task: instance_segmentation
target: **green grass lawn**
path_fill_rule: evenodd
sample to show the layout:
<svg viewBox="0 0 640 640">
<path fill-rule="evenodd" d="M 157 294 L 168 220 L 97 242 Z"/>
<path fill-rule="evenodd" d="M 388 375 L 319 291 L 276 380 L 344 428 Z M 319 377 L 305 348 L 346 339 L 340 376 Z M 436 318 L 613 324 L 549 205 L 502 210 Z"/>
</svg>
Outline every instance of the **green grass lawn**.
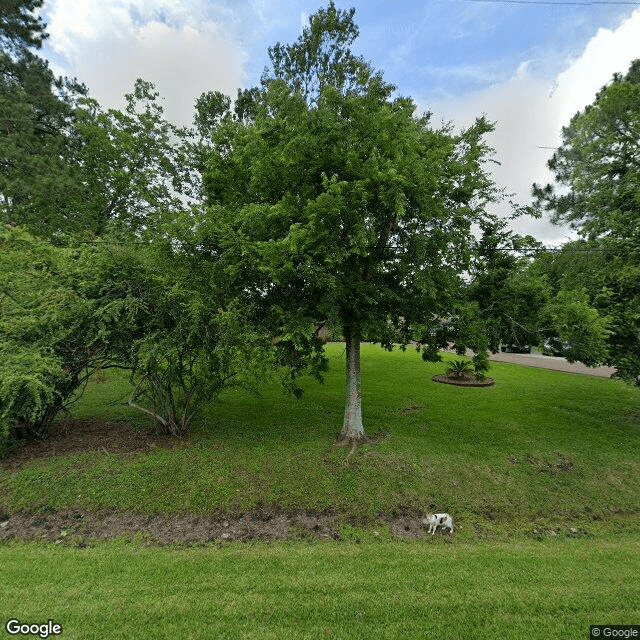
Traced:
<svg viewBox="0 0 640 640">
<path fill-rule="evenodd" d="M 83 640 L 110 638 L 194 639 L 199 638 L 281 640 L 289 638 L 406 639 L 434 637 L 444 640 L 588 638 L 590 624 L 631 624 L 640 621 L 640 582 L 636 571 L 640 563 L 640 544 L 636 538 L 623 536 L 612 542 L 571 539 L 516 544 L 491 542 L 429 545 L 423 542 L 362 544 L 328 542 L 324 543 L 234 544 L 222 547 L 156 547 L 120 541 L 105 542 L 81 549 L 64 546 L 16 543 L 0 546 L 0 592 L 4 617 L 33 622 L 53 620 L 63 626 L 63 638 Z"/>
<path fill-rule="evenodd" d="M 415 351 L 389 353 L 370 345 L 363 345 L 363 412 L 366 431 L 383 436 L 377 443 L 361 446 L 344 466 L 345 451 L 331 446 L 341 427 L 344 398 L 344 358 L 342 345 L 330 344 L 331 368 L 324 385 L 308 381 L 302 401 L 284 395 L 278 385 L 264 385 L 259 397 L 234 391 L 210 407 L 197 425 L 190 441 L 136 455 L 112 454 L 97 451 L 30 462 L 16 474 L 2 473 L 0 507 L 6 510 L 73 507 L 92 510 L 109 507 L 140 512 L 191 512 L 202 514 L 245 511 L 263 505 L 331 511 L 365 519 L 399 510 L 448 511 L 462 526 L 461 537 L 508 535 L 545 527 L 581 526 L 596 534 L 638 528 L 640 505 L 640 392 L 617 381 L 498 363 L 492 365 L 493 388 L 463 388 L 431 382 L 431 375 L 443 371 L 444 364 L 424 364 Z M 134 420 L 146 425 L 146 418 L 124 405 L 128 390 L 126 379 L 113 373 L 109 382 L 92 384 L 75 408 L 77 415 L 102 417 L 106 420 Z"/>
<path fill-rule="evenodd" d="M 436 384 L 430 377 L 445 370 L 442 364 L 425 365 L 414 351 L 388 353 L 363 344 L 363 412 L 367 433 L 381 435 L 376 443 L 361 446 L 344 466 L 347 450 L 331 448 L 341 426 L 344 397 L 344 354 L 339 343 L 327 346 L 332 365 L 324 386 L 308 381 L 302 401 L 284 396 L 277 386 L 265 383 L 259 397 L 237 392 L 226 395 L 203 415 L 189 441 L 136 454 L 91 452 L 31 461 L 16 472 L 0 470 L 0 511 L 113 508 L 144 513 L 231 514 L 273 504 L 285 509 L 329 510 L 343 520 L 341 541 L 323 540 L 163 546 L 142 536 L 106 541 L 61 537 L 57 543 L 9 541 L 0 542 L 0 600 L 4 617 L 29 622 L 55 621 L 63 625 L 63 638 L 374 638 L 507 639 L 587 638 L 590 624 L 640 622 L 640 392 L 619 382 L 494 362 L 495 387 L 476 389 Z M 127 378 L 112 372 L 106 382 L 94 382 L 74 408 L 76 415 L 148 425 L 147 418 L 126 407 Z M 406 542 L 392 537 L 382 521 L 396 512 L 419 514 L 423 510 L 447 510 L 461 527 L 450 540 L 437 536 Z"/>
</svg>

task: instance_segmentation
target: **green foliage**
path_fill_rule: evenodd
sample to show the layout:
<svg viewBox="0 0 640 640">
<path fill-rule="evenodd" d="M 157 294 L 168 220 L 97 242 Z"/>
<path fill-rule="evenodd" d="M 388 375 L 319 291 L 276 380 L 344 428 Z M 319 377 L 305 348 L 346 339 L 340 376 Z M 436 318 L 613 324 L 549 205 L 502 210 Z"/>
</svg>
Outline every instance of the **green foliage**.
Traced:
<svg viewBox="0 0 640 640">
<path fill-rule="evenodd" d="M 234 308 L 217 307 L 218 293 L 210 284 L 203 272 L 198 279 L 178 255 L 168 253 L 152 297 L 152 314 L 145 320 L 144 335 L 131 346 L 135 354 L 132 377 L 135 388 L 128 403 L 152 416 L 160 430 L 170 435 L 187 435 L 192 419 L 206 404 L 216 400 L 224 389 L 250 386 L 256 377 L 269 377 L 270 340 L 258 335 L 247 325 L 242 312 Z"/>
<path fill-rule="evenodd" d="M 568 126 L 563 129 L 563 143 L 548 163 L 558 182 L 566 188 L 559 196 L 552 185 L 533 187 L 539 205 L 552 213 L 552 220 L 570 223 L 580 234 L 581 240 L 565 246 L 562 254 L 542 261 L 539 268 L 548 273 L 555 290 L 587 290 L 589 303 L 598 310 L 603 318 L 609 317 L 606 362 L 617 367 L 619 376 L 640 385 L 640 291 L 638 287 L 640 256 L 640 151 L 638 145 L 638 133 L 640 129 L 640 61 L 635 60 L 626 75 L 616 74 L 611 82 L 598 93 L 593 103 L 574 116 Z M 596 325 L 595 319 L 584 318 Z"/>
<path fill-rule="evenodd" d="M 73 112 L 78 98 L 86 93 L 86 89 L 77 83 L 55 78 L 46 61 L 35 55 L 30 49 L 40 45 L 45 36 L 43 22 L 29 13 L 43 4 L 33 0 L 24 2 L 9 0 L 0 7 L 0 155 L 0 223 L 12 222 L 27 226 L 35 231 L 53 234 L 75 224 L 75 213 L 66 206 L 69 196 L 77 191 L 77 183 L 71 158 L 73 144 L 69 134 L 73 127 Z"/>
<path fill-rule="evenodd" d="M 224 387 L 247 386 L 255 376 L 266 378 L 276 363 L 269 337 L 251 330 L 240 308 L 225 306 L 208 263 L 200 263 L 197 273 L 191 261 L 158 239 L 153 245 L 96 243 L 57 247 L 22 230 L 6 226 L 0 234 L 0 343 L 1 401 L 1 435 L 7 437 L 10 432 L 21 437 L 43 436 L 56 415 L 68 405 L 96 369 L 121 368 L 131 370 L 136 387 L 130 403 L 153 415 L 165 433 L 186 435 L 191 418 L 204 404 L 217 397 Z"/>
<path fill-rule="evenodd" d="M 475 353 L 471 360 L 453 360 L 447 361 L 448 366 L 445 373 L 459 379 L 467 379 L 474 378 L 480 381 L 486 380 L 486 375 L 489 369 L 489 361 L 486 349 L 481 349 Z"/>
<path fill-rule="evenodd" d="M 27 13 L 42 3 L 12 1 L 0 10 L 0 155 L 0 223 L 13 223 L 29 229 L 32 233 L 61 243 L 66 235 L 103 235 L 107 232 L 148 233 L 185 206 L 183 201 L 201 189 L 194 169 L 196 150 L 186 131 L 165 121 L 154 85 L 138 79 L 131 94 L 127 94 L 125 111 L 101 109 L 96 101 L 87 97 L 87 89 L 74 81 L 54 77 L 47 63 L 29 49 L 42 43 L 44 24 Z"/>
<path fill-rule="evenodd" d="M 404 345 L 414 338 L 432 345 L 424 354 L 433 358 L 433 338 L 425 326 L 451 315 L 461 297 L 462 271 L 469 267 L 473 241 L 472 226 L 485 218 L 485 206 L 499 196 L 483 167 L 491 152 L 482 139 L 493 127 L 483 117 L 458 135 L 447 126 L 432 128 L 428 114 L 417 118 L 412 100 L 392 97 L 393 88 L 348 48 L 357 35 L 352 12 L 337 11 L 333 3 L 313 16 L 297 42 L 290 46 L 277 45 L 269 51 L 272 67 L 265 72 L 262 85 L 233 111 L 218 96 L 210 110 L 211 149 L 204 178 L 207 214 L 187 243 L 203 257 L 216 260 L 235 291 L 255 308 L 254 320 L 277 337 L 288 336 L 304 348 L 300 356 L 309 359 L 323 347 L 313 339 L 313 322 L 326 321 L 347 336 L 377 342 L 390 349 L 398 336 Z"/>
<path fill-rule="evenodd" d="M 16 433 L 15 425 L 38 425 L 47 414 L 59 402 L 57 386 L 64 385 L 66 378 L 59 358 L 46 352 L 23 349 L 18 350 L 9 342 L 2 340 L 0 346 L 0 459 L 5 445 L 12 437 L 24 435 L 20 432 Z"/>
<path fill-rule="evenodd" d="M 52 249 L 23 232 L 10 228 L 0 228 L 0 352 L 0 407 L 0 438 L 9 436 L 9 428 L 16 423 L 30 425 L 38 433 L 42 433 L 39 423 L 46 419 L 49 407 L 57 403 L 59 394 L 57 386 L 64 387 L 67 379 L 61 359 L 52 347 L 61 337 L 57 312 L 63 310 L 70 301 L 69 291 L 57 280 L 55 273 L 55 260 Z"/>
<path fill-rule="evenodd" d="M 590 306 L 586 290 L 565 291 L 561 290 L 550 302 L 546 309 L 551 325 L 555 327 L 558 335 L 568 345 L 563 354 L 570 363 L 579 360 L 589 366 L 596 366 L 606 360 L 607 353 L 606 340 L 610 333 L 608 329 L 609 318 L 601 316 L 598 311 Z"/>
<path fill-rule="evenodd" d="M 35 11 L 43 6 L 43 0 L 4 0 L 0 9 L 0 46 L 3 51 L 19 55 L 25 48 L 40 47 L 47 36 L 44 32 L 45 26 L 40 17 L 34 15 Z"/>
<path fill-rule="evenodd" d="M 344 10 L 336 9 L 334 1 L 330 0 L 326 9 L 320 9 L 308 19 L 308 25 L 303 28 L 303 32 L 296 43 L 289 45 L 278 43 L 268 50 L 271 67 L 266 69 L 261 80 L 264 87 L 277 78 L 282 80 L 309 105 L 317 105 L 326 87 L 331 87 L 342 95 L 365 95 L 371 85 L 378 85 L 388 95 L 396 88 L 384 83 L 381 72 L 375 72 L 363 57 L 354 56 L 350 48 L 359 35 L 358 27 L 354 21 L 355 9 Z"/>
<path fill-rule="evenodd" d="M 548 284 L 543 276 L 532 272 L 529 268 L 530 260 L 518 252 L 535 248 L 540 244 L 531 237 L 522 237 L 508 230 L 507 221 L 495 219 L 486 221 L 482 226 L 482 235 L 478 242 L 477 251 L 471 272 L 471 280 L 467 289 L 467 296 L 473 306 L 467 313 L 476 324 L 481 323 L 477 331 L 485 334 L 488 348 L 495 353 L 502 343 L 521 345 L 540 344 L 545 331 L 543 311 L 548 301 L 550 293 Z"/>
<path fill-rule="evenodd" d="M 113 366 L 131 366 L 130 349 L 133 338 L 140 333 L 140 312 L 144 307 L 147 274 L 141 264 L 122 247 L 86 246 L 59 248 L 16 227 L 4 226 L 0 228 L 0 333 L 2 413 L 2 433 L 6 436 L 11 429 L 20 437 L 43 436 L 58 413 L 62 410 L 95 369 Z"/>
<path fill-rule="evenodd" d="M 472 361 L 462 360 L 453 360 L 448 362 L 448 368 L 446 369 L 446 373 L 460 379 L 470 376 L 474 371 L 474 367 Z"/>
<path fill-rule="evenodd" d="M 132 93 L 125 95 L 126 106 L 123 112 L 115 109 L 102 110 L 95 100 L 88 98 L 81 99 L 76 114 L 74 137 L 76 148 L 74 160 L 81 189 L 77 189 L 67 205 L 80 211 L 82 227 L 96 235 L 102 235 L 110 230 L 137 234 L 158 235 L 162 224 L 171 221 L 176 212 L 186 207 L 182 199 L 196 195 L 199 189 L 194 168 L 195 152 L 187 130 L 173 125 L 165 120 L 157 91 L 152 83 L 137 79 Z"/>
<path fill-rule="evenodd" d="M 586 266 L 582 260 L 558 262 L 556 256 L 544 252 L 533 261 L 517 252 L 541 247 L 533 238 L 517 236 L 506 228 L 506 222 L 495 220 L 484 226 L 467 294 L 470 304 L 460 325 L 464 330 L 455 336 L 455 344 L 461 353 L 469 340 L 468 334 L 485 334 L 489 351 L 497 351 L 501 343 L 520 345 L 539 345 L 548 337 L 567 343 L 566 357 L 570 361 L 580 361 L 590 366 L 595 366 L 607 360 L 608 318 L 601 316 L 586 294 L 581 279 L 567 278 L 559 289 L 559 263 L 565 275 Z M 482 355 L 478 349 L 477 358 Z"/>
<path fill-rule="evenodd" d="M 481 381 L 485 380 L 490 367 L 488 355 L 486 349 L 481 349 L 476 353 L 475 353 L 472 359 L 473 365 L 473 370 L 475 378 Z"/>
</svg>

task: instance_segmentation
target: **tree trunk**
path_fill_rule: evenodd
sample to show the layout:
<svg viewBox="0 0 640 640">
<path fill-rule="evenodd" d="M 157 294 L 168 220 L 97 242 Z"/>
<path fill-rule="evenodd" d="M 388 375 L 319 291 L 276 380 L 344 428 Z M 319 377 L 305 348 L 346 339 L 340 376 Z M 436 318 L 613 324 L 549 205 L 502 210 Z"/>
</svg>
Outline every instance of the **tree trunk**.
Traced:
<svg viewBox="0 0 640 640">
<path fill-rule="evenodd" d="M 360 338 L 359 331 L 351 327 L 345 327 L 343 331 L 346 343 L 346 403 L 344 416 L 343 427 L 339 440 L 355 444 L 365 439 L 365 435 L 362 422 L 361 401 L 361 380 L 360 357 Z"/>
</svg>

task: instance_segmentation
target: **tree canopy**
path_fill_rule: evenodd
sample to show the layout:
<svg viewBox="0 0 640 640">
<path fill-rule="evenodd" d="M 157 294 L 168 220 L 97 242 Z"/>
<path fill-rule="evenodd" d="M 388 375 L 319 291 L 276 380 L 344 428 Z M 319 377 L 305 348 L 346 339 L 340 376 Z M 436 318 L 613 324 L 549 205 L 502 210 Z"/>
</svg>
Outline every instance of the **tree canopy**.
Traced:
<svg viewBox="0 0 640 640">
<path fill-rule="evenodd" d="M 482 139 L 493 127 L 482 117 L 460 134 L 448 127 L 432 128 L 429 114 L 416 117 L 412 100 L 393 96 L 394 88 L 361 59 L 353 57 L 347 47 L 357 35 L 352 12 L 339 12 L 332 3 L 309 19 L 309 26 L 292 46 L 277 45 L 269 50 L 272 66 L 264 72 L 262 86 L 240 96 L 241 110 L 219 99 L 216 126 L 212 130 L 204 183 L 207 213 L 191 246 L 218 261 L 225 273 L 235 278 L 238 295 L 252 302 L 256 320 L 269 329 L 277 341 L 290 343 L 303 358 L 322 349 L 312 332 L 314 323 L 328 323 L 344 336 L 347 344 L 347 401 L 342 437 L 352 441 L 363 437 L 360 403 L 359 341 L 377 342 L 387 348 L 416 339 L 429 345 L 424 356 L 437 357 L 438 342 L 431 331 L 454 312 L 463 282 L 462 274 L 469 266 L 474 244 L 472 226 L 486 217 L 485 206 L 499 195 L 483 167 L 491 152 Z"/>
<path fill-rule="evenodd" d="M 46 26 L 41 19 L 35 12 L 42 7 L 44 0 L 4 0 L 0 14 L 0 48 L 4 55 L 20 55 L 25 49 L 34 48 L 39 48 L 48 36 L 45 31 Z"/>
<path fill-rule="evenodd" d="M 333 1 L 313 15 L 295 44 L 273 46 L 259 86 L 239 90 L 235 100 L 212 90 L 196 102 L 195 133 L 167 122 L 154 85 L 138 79 L 122 110 L 102 108 L 78 82 L 53 77 L 47 63 L 34 53 L 46 36 L 43 22 L 33 15 L 41 0 L 12 0 L 0 6 L 0 436 L 41 436 L 97 369 L 116 366 L 130 371 L 133 388 L 129 403 L 152 416 L 160 431 L 184 436 L 195 413 L 228 386 L 247 385 L 271 371 L 296 395 L 301 393 L 298 377 L 305 370 L 320 380 L 328 365 L 318 333 L 324 325 L 346 341 L 346 396 L 341 440 L 355 444 L 365 438 L 361 403 L 360 342 L 369 340 L 389 349 L 415 344 L 425 360 L 439 360 L 438 349 L 453 343 L 459 353 L 473 347 L 475 371 L 482 376 L 487 369 L 486 349 L 496 350 L 503 339 L 526 343 L 552 331 L 572 343 L 568 356 L 594 364 L 603 358 L 602 341 L 611 323 L 610 353 L 622 372 L 633 376 L 639 309 L 622 305 L 637 282 L 637 182 L 637 65 L 598 95 L 599 105 L 574 118 L 554 162 L 560 179 L 574 189 L 568 195 L 537 188 L 541 203 L 580 227 L 589 247 L 613 257 L 589 268 L 592 288 L 587 291 L 585 274 L 542 259 L 533 266 L 517 252 L 534 241 L 514 235 L 488 208 L 502 196 L 486 172 L 493 153 L 483 138 L 494 126 L 482 116 L 461 132 L 446 124 L 438 126 L 351 48 L 359 35 L 354 10 L 338 10 Z M 597 157 L 598 144 L 611 147 Z"/>
<path fill-rule="evenodd" d="M 640 383 L 640 228 L 640 60 L 635 60 L 625 75 L 615 74 L 611 83 L 600 90 L 593 103 L 575 115 L 563 130 L 563 142 L 548 164 L 562 189 L 549 185 L 543 187 L 533 185 L 539 206 L 550 212 L 554 221 L 572 224 L 582 239 L 566 246 L 563 255 L 544 261 L 555 277 L 555 287 L 575 287 L 584 289 L 592 305 L 610 318 L 607 363 L 617 367 L 619 376 Z"/>
<path fill-rule="evenodd" d="M 46 61 L 36 55 L 33 50 L 40 46 L 46 36 L 43 22 L 30 13 L 41 6 L 42 2 L 34 0 L 8 0 L 0 8 L 0 220 L 26 225 L 58 217 L 70 192 L 75 192 L 73 165 L 69 162 L 72 144 L 71 132 L 76 99 L 86 93 L 86 89 L 76 82 L 54 77 Z"/>
</svg>

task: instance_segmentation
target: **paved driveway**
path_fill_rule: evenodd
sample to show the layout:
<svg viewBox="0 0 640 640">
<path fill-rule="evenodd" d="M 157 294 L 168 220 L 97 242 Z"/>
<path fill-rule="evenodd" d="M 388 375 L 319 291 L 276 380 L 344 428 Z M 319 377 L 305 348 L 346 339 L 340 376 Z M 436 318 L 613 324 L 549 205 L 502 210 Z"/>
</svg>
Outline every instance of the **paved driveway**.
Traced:
<svg viewBox="0 0 640 640">
<path fill-rule="evenodd" d="M 535 367 L 581 374 L 609 378 L 617 370 L 613 367 L 603 366 L 592 368 L 580 363 L 569 363 L 563 358 L 530 354 L 526 354 L 504 353 L 500 352 L 495 354 L 491 354 L 488 358 L 492 361 L 511 363 Z"/>
</svg>

